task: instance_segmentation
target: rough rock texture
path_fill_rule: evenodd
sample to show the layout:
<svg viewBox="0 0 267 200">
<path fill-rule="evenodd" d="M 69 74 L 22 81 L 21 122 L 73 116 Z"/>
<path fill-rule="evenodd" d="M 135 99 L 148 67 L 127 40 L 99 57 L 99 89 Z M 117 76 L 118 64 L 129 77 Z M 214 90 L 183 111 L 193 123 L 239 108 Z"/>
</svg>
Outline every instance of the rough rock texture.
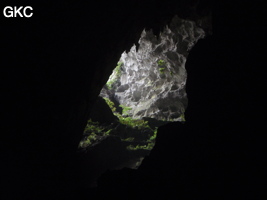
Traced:
<svg viewBox="0 0 267 200">
<path fill-rule="evenodd" d="M 139 41 L 139 46 L 138 51 L 135 44 L 128 53 L 124 52 L 120 59 L 119 64 L 113 72 L 108 81 L 106 86 L 102 90 L 100 96 L 109 98 L 117 102 L 117 105 L 121 105 L 132 108 L 128 112 L 129 116 L 137 119 L 144 118 L 153 118 L 162 121 L 184 121 L 184 112 L 187 106 L 187 96 L 185 91 L 187 74 L 185 68 L 185 64 L 188 53 L 197 41 L 205 36 L 204 30 L 196 25 L 195 21 L 184 20 L 175 16 L 168 27 L 165 28 L 158 38 L 153 34 L 152 30 L 148 31 L 144 30 Z"/>
</svg>

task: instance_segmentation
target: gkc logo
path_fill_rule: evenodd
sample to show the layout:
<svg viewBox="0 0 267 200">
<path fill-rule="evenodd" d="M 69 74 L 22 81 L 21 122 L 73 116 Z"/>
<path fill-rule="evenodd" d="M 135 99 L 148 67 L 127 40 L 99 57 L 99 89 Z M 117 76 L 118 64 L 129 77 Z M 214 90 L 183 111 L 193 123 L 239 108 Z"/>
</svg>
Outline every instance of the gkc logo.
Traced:
<svg viewBox="0 0 267 200">
<path fill-rule="evenodd" d="M 13 17 L 28 17 L 26 18 L 32 17 L 33 13 L 33 8 L 30 6 L 24 6 L 26 7 L 21 6 L 17 8 L 15 5 L 14 8 L 10 6 L 6 6 L 3 11 L 4 16 L 8 18 Z"/>
</svg>

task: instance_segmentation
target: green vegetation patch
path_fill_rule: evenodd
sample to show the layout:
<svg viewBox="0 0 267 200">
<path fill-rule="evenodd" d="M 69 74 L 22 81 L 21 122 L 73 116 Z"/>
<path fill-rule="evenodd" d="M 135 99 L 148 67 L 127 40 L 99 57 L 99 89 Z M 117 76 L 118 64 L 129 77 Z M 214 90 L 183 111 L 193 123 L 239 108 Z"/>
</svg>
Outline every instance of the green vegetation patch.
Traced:
<svg viewBox="0 0 267 200">
<path fill-rule="evenodd" d="M 109 89 L 113 89 L 111 88 L 115 85 L 114 84 L 118 79 L 121 75 L 121 67 L 123 64 L 123 62 L 118 62 L 116 67 L 113 71 L 113 72 L 111 76 L 112 78 L 108 80 L 108 83 L 107 81 L 106 85 L 108 88 Z"/>
<path fill-rule="evenodd" d="M 165 68 L 163 67 L 161 68 L 159 68 L 160 74 L 164 74 Z"/>
<path fill-rule="evenodd" d="M 180 117 L 181 121 L 183 122 L 187 121 L 185 119 L 185 115 L 183 114 L 181 114 Z"/>
<path fill-rule="evenodd" d="M 161 66 L 165 65 L 166 63 L 163 59 L 159 59 L 157 62 L 158 65 Z"/>
<path fill-rule="evenodd" d="M 106 127 L 99 125 L 99 122 L 93 122 L 90 118 L 87 123 L 86 127 L 84 131 L 84 134 L 88 135 L 85 139 L 80 142 L 79 145 L 80 148 L 84 148 L 89 146 L 96 142 L 99 137 L 103 136 L 107 136 L 111 134 L 112 129 L 109 129 Z"/>
<path fill-rule="evenodd" d="M 104 99 L 114 114 L 116 112 L 116 108 L 114 102 L 112 102 L 109 98 L 105 98 L 104 96 L 103 100 Z"/>
<path fill-rule="evenodd" d="M 130 138 L 122 139 L 122 141 L 129 142 L 133 142 L 135 138 L 133 137 L 128 137 Z"/>
<path fill-rule="evenodd" d="M 121 115 L 125 114 L 123 115 L 128 115 L 128 111 L 132 108 L 121 105 L 119 106 L 122 108 L 123 108 L 122 114 L 116 111 L 116 108 L 114 104 L 110 99 L 106 98 L 104 98 L 104 99 L 109 106 L 113 112 L 114 115 L 118 117 L 120 123 L 127 126 L 128 127 L 133 129 L 144 130 L 146 129 L 147 130 L 151 133 L 151 135 L 146 141 L 142 141 L 148 144 L 144 145 L 137 145 L 135 146 L 131 145 L 127 146 L 127 150 L 137 150 L 141 149 L 146 150 L 151 150 L 155 144 L 155 140 L 157 135 L 157 128 L 153 129 L 148 125 L 148 121 L 147 121 L 140 119 L 134 119 L 130 117 L 125 117 Z M 128 138 L 122 138 L 122 141 L 131 142 L 135 141 L 135 139 L 134 137 L 130 137 Z"/>
<path fill-rule="evenodd" d="M 79 143 L 79 148 L 86 148 L 91 146 L 95 144 L 99 141 L 105 136 L 114 135 L 119 135 L 122 142 L 128 142 L 133 144 L 127 146 L 126 149 L 130 151 L 141 150 L 150 150 L 154 147 L 157 134 L 157 128 L 153 129 L 149 126 L 147 121 L 140 119 L 134 119 L 130 117 L 125 117 L 122 115 L 128 115 L 128 111 L 132 109 L 126 106 L 120 105 L 122 109 L 122 114 L 116 111 L 116 108 L 114 102 L 107 98 L 103 98 L 111 109 L 114 115 L 118 117 L 118 123 L 122 124 L 129 128 L 128 131 L 133 132 L 129 135 L 125 135 L 118 132 L 117 128 L 110 128 L 113 127 L 118 127 L 111 124 L 107 126 L 106 125 L 102 125 L 98 122 L 95 122 L 90 119 L 88 121 L 86 127 L 84 131 L 85 138 Z M 137 134 L 146 134 L 140 139 L 141 136 Z M 129 129 L 136 129 L 134 131 Z"/>
<path fill-rule="evenodd" d="M 123 108 L 122 114 L 116 111 L 116 108 L 114 104 L 110 99 L 106 98 L 104 98 L 104 99 L 111 109 L 114 115 L 118 117 L 120 123 L 132 128 L 136 129 L 136 128 L 140 130 L 143 129 L 148 128 L 152 130 L 149 126 L 147 121 L 140 119 L 134 119 L 130 117 L 125 117 L 121 115 L 128 115 L 128 111 L 132 109 L 132 108 L 121 105 L 118 105 Z"/>
<path fill-rule="evenodd" d="M 134 119 L 130 117 L 119 117 L 119 121 L 120 123 L 125 125 L 134 129 L 143 130 L 141 129 L 146 129 L 146 128 L 150 129 L 149 124 L 148 126 L 148 121 L 143 120 L 139 119 Z"/>
<path fill-rule="evenodd" d="M 122 111 L 122 115 L 129 115 L 128 111 L 133 109 L 130 107 L 125 106 L 123 105 L 119 105 L 119 108 L 120 106 L 123 110 Z"/>
<path fill-rule="evenodd" d="M 153 143 L 149 143 L 146 145 L 137 145 L 135 146 L 131 145 L 127 146 L 127 150 L 133 150 L 131 151 L 140 150 L 152 150 L 155 144 Z"/>
</svg>

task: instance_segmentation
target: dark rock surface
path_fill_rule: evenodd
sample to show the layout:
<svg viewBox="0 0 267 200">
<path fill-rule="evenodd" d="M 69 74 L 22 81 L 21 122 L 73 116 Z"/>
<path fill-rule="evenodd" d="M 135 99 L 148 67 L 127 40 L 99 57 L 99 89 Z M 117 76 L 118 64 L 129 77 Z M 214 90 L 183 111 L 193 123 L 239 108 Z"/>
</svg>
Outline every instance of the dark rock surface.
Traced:
<svg viewBox="0 0 267 200">
<path fill-rule="evenodd" d="M 77 160 L 76 151 L 93 104 L 123 51 L 129 50 L 133 43 L 137 43 L 140 34 L 144 27 L 158 33 L 171 19 L 177 13 L 179 17 L 198 20 L 200 15 L 206 15 L 212 4 L 200 0 L 198 6 L 193 6 L 197 1 L 139 1 L 120 3 L 99 1 L 86 3 L 79 1 L 73 1 L 37 3 L 28 3 L 34 7 L 34 19 L 4 19 L 1 25 L 1 67 L 3 78 L 2 108 L 9 112 L 1 112 L 4 116 L 1 127 L 0 153 L 1 165 L 1 199 L 107 199 L 116 197 L 120 199 L 174 199 L 173 194 L 178 199 L 207 199 L 211 196 L 217 199 L 263 199 L 266 191 L 266 171 L 265 108 L 266 101 L 262 98 L 266 90 L 266 78 L 263 74 L 265 66 L 265 58 L 261 57 L 262 42 L 265 38 L 265 18 L 257 17 L 263 7 L 255 1 L 245 1 L 235 6 L 231 3 L 226 5 L 223 11 L 214 13 L 216 21 L 213 36 L 196 45 L 188 58 L 186 68 L 188 73 L 187 92 L 189 98 L 186 124 L 171 124 L 161 127 L 155 148 L 150 157 L 146 158 L 140 170 L 136 171 L 128 169 L 106 173 L 99 182 L 99 187 L 95 189 L 84 188 L 78 177 L 83 173 Z M 244 4 L 249 6 L 244 10 L 240 9 Z M 223 4 L 215 3 L 221 8 Z"/>
<path fill-rule="evenodd" d="M 108 125 L 118 120 L 118 118 L 114 115 L 113 114 L 110 108 L 107 104 L 103 98 L 99 97 L 97 97 L 97 99 L 93 104 L 92 110 L 91 111 L 89 115 L 89 118 L 93 121 L 99 122 L 99 123 Z"/>
</svg>

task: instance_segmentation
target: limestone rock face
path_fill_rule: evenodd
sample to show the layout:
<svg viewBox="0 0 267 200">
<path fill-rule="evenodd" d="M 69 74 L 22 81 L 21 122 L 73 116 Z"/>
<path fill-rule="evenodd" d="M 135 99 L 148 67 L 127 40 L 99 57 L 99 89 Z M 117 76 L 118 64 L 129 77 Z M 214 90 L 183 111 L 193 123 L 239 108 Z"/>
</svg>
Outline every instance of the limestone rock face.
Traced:
<svg viewBox="0 0 267 200">
<path fill-rule="evenodd" d="M 185 67 L 186 59 L 190 50 L 199 39 L 204 38 L 205 34 L 204 30 L 197 26 L 195 22 L 187 20 L 181 19 L 175 16 L 169 26 L 165 28 L 158 38 L 154 35 L 152 31 L 143 31 L 140 38 L 138 51 L 135 44 L 128 53 L 124 52 L 121 56 L 118 66 L 114 70 L 105 87 L 101 91 L 100 96 L 108 98 L 114 101 L 116 106 L 120 105 L 128 107 L 127 115 L 136 119 L 147 118 L 151 118 L 162 121 L 184 121 L 184 113 L 187 106 L 187 95 L 185 90 L 187 75 Z"/>
</svg>

